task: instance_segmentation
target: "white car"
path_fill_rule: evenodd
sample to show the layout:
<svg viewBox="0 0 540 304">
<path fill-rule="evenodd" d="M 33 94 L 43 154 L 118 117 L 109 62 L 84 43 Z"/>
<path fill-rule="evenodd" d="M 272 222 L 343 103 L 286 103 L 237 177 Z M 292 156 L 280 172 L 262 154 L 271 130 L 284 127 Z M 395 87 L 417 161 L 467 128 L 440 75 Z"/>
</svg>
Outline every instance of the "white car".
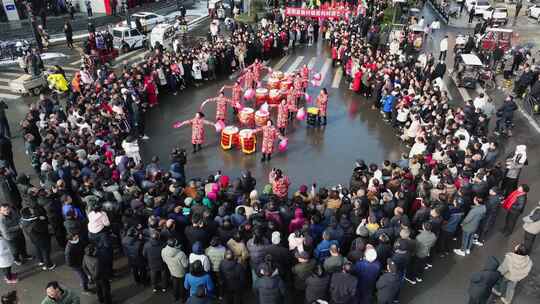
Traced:
<svg viewBox="0 0 540 304">
<path fill-rule="evenodd" d="M 157 24 L 162 23 L 168 21 L 168 17 L 149 12 L 139 12 L 132 15 L 131 16 L 131 23 L 132 27 L 136 27 L 135 19 L 140 19 L 142 25 L 145 32 L 150 32 Z M 123 21 L 121 24 L 125 26 L 127 25 L 127 21 Z"/>
<path fill-rule="evenodd" d="M 475 15 L 483 15 L 485 11 L 491 8 L 491 5 L 488 0 L 466 0 L 465 5 L 468 12 L 470 12 L 474 7 L 475 13 Z"/>
<path fill-rule="evenodd" d="M 527 15 L 528 17 L 536 19 L 539 23 L 540 21 L 540 4 L 534 4 L 527 9 Z"/>
<path fill-rule="evenodd" d="M 506 7 L 497 7 L 493 8 L 490 8 L 484 11 L 482 15 L 483 20 L 489 20 L 490 18 L 492 19 L 494 23 L 502 24 L 506 24 L 508 21 L 508 11 Z"/>
</svg>

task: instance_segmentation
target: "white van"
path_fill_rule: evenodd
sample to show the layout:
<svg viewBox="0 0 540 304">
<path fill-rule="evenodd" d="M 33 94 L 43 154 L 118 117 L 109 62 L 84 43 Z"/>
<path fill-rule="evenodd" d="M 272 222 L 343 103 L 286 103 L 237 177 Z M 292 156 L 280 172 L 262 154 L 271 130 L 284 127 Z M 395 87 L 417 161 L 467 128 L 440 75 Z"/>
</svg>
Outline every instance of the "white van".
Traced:
<svg viewBox="0 0 540 304">
<path fill-rule="evenodd" d="M 170 24 L 158 24 L 152 29 L 150 36 L 150 45 L 153 49 L 158 41 L 160 45 L 162 45 L 164 49 L 171 50 L 173 45 L 173 41 L 176 35 L 176 32 L 174 26 Z"/>
<path fill-rule="evenodd" d="M 117 26 L 112 29 L 113 41 L 113 45 L 115 49 L 122 49 L 124 42 L 127 44 L 129 50 L 140 48 L 144 46 L 146 40 L 146 36 L 138 31 L 136 28 L 130 28 L 126 26 Z"/>
</svg>

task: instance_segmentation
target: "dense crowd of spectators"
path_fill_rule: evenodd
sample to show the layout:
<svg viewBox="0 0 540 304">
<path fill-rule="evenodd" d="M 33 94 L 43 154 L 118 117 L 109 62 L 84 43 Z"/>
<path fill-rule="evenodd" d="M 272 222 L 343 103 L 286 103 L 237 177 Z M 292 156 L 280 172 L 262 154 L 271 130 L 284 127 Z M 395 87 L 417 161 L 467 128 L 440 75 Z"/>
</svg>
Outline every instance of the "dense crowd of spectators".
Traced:
<svg viewBox="0 0 540 304">
<path fill-rule="evenodd" d="M 382 43 L 380 29 L 382 6 L 371 6 L 364 15 L 340 21 L 326 21 L 320 25 L 321 35 L 330 43 L 335 64 L 346 70 L 353 90 L 372 98 L 374 106 L 411 150 L 398 160 L 385 160 L 381 165 L 358 159 L 353 168 L 349 185 L 323 186 L 303 185 L 291 192 L 289 179 L 281 169 L 273 169 L 267 181 L 256 181 L 247 170 L 237 179 L 220 172 L 204 178 L 186 178 L 187 154 L 181 147 L 170 152 L 170 166 L 165 167 L 157 157 L 143 164 L 139 152 L 138 140 L 145 139 L 144 112 L 158 104 L 158 88 L 174 94 L 183 87 L 228 74 L 257 58 L 267 59 L 284 53 L 299 44 L 316 42 L 320 30 L 309 31 L 317 23 L 299 18 L 284 18 L 278 13 L 262 21 L 257 29 L 234 24 L 230 38 L 210 32 L 208 40 L 195 49 L 154 50 L 144 62 L 116 73 L 103 66 L 85 65 L 73 81 L 66 106 L 42 94 L 21 124 L 28 154 L 39 180 L 34 182 L 23 173 L 16 178 L 13 163 L 6 162 L 0 171 L 4 192 L 8 194 L 0 207 L 0 264 L 10 285 L 18 281 L 10 266 L 29 261 L 25 243 L 30 240 L 43 271 L 50 271 L 56 266 L 50 257 L 52 236 L 65 252 L 65 260 L 85 292 L 96 291 L 101 303 L 112 303 L 110 279 L 114 274 L 115 250 L 124 252 L 136 284 L 150 285 L 154 293 L 171 290 L 175 300 L 186 299 L 188 303 L 207 303 L 213 297 L 232 304 L 242 303 L 250 286 L 260 304 L 279 304 L 288 298 L 309 303 L 321 300 L 337 303 L 395 303 L 405 281 L 412 285 L 421 283 L 425 271 L 437 266 L 432 262 L 453 252 L 461 256 L 469 255 L 474 245 L 481 247 L 491 232 L 499 209 L 506 210 L 505 234 L 511 233 L 525 207 L 529 186 L 519 183 L 520 172 L 527 163 L 526 145 L 519 145 L 511 155 L 499 162 L 502 149 L 490 134 L 490 123 L 496 115 L 498 123 L 513 119 L 512 97 L 498 109 L 484 96 L 453 107 L 435 80 L 445 74 L 444 63 L 436 63 L 432 55 L 407 56 L 403 46 Z M 500 263 L 490 258 L 486 276 L 476 273 L 470 286 L 471 303 L 485 303 L 496 283 L 496 291 L 507 304 L 512 301 L 515 285 L 529 273 L 532 263 L 528 257 L 540 225 L 538 207 L 527 218 L 525 245 L 520 245 Z M 49 282 L 44 303 L 75 303 L 78 295 L 57 283 Z M 456 246 L 452 239 L 461 235 L 461 242 Z"/>
</svg>

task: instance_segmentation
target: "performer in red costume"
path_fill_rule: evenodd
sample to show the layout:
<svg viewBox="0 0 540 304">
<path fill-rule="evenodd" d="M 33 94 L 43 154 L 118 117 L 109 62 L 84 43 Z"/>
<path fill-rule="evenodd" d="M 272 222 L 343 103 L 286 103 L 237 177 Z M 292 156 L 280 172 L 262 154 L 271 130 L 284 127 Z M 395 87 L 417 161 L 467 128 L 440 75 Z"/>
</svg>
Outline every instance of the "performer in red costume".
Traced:
<svg viewBox="0 0 540 304">
<path fill-rule="evenodd" d="M 214 126 L 214 123 L 204 119 L 204 114 L 201 112 L 197 112 L 194 118 L 181 122 L 176 123 L 173 128 L 179 128 L 185 125 L 191 124 L 192 128 L 192 136 L 193 154 L 201 150 L 201 145 L 204 144 L 205 138 L 205 134 L 204 125 L 210 125 Z"/>
<path fill-rule="evenodd" d="M 286 99 L 282 99 L 282 101 L 277 105 L 269 105 L 272 107 L 277 107 L 278 109 L 277 120 L 277 127 L 282 135 L 284 136 L 288 123 L 288 117 L 291 113 L 296 112 L 298 111 L 296 106 L 290 106 Z"/>
<path fill-rule="evenodd" d="M 296 109 L 298 108 L 299 98 L 303 95 L 301 90 L 298 90 L 293 87 L 291 87 L 288 92 L 287 95 L 287 103 L 290 109 Z M 293 120 L 294 118 L 294 113 L 291 111 L 288 116 L 289 120 Z"/>
<path fill-rule="evenodd" d="M 263 69 L 269 70 L 269 68 L 267 67 L 258 60 L 260 59 L 255 59 L 255 61 L 250 67 L 252 68 L 253 72 L 253 78 L 255 83 L 258 83 L 261 79 L 261 74 Z"/>
<path fill-rule="evenodd" d="M 271 120 L 268 120 L 266 126 L 261 127 L 256 129 L 253 133 L 258 133 L 262 132 L 262 146 L 261 150 L 263 155 L 261 162 L 267 161 L 271 161 L 271 156 L 274 150 L 274 144 L 277 139 L 284 139 L 276 128 Z"/>
<path fill-rule="evenodd" d="M 241 84 L 239 80 L 237 80 L 233 86 L 223 86 L 222 91 L 228 88 L 232 89 L 231 96 L 231 97 L 233 104 L 240 105 L 240 109 L 242 106 L 242 100 L 241 102 L 242 96 L 242 88 Z M 235 116 L 238 114 L 238 107 L 233 107 Z"/>
<path fill-rule="evenodd" d="M 303 66 L 300 73 L 302 78 L 302 83 L 303 91 L 306 92 L 308 86 L 310 73 L 310 70 L 307 65 L 303 65 Z"/>
<path fill-rule="evenodd" d="M 319 111 L 318 123 L 324 125 L 328 124 L 327 123 L 327 116 L 328 96 L 327 89 L 323 88 L 317 98 L 317 102 L 316 103 L 318 107 Z M 322 124 L 321 121 L 321 117 L 322 119 Z"/>
<path fill-rule="evenodd" d="M 272 193 L 278 197 L 278 199 L 282 200 L 287 198 L 288 194 L 288 190 L 290 185 L 291 184 L 289 179 L 288 176 L 284 175 L 280 169 L 277 169 L 273 168 L 269 175 L 269 181 L 272 186 Z"/>
<path fill-rule="evenodd" d="M 230 104 L 233 108 L 238 108 L 242 106 L 238 103 L 235 103 L 232 99 L 226 98 L 223 91 L 221 91 L 218 97 L 207 99 L 201 106 L 200 110 L 202 111 L 202 110 L 204 106 L 207 102 L 215 101 L 216 103 L 216 122 L 221 121 L 225 122 L 226 121 L 227 113 L 227 104 Z"/>
<path fill-rule="evenodd" d="M 256 84 L 255 81 L 255 76 L 252 70 L 252 69 L 251 65 L 250 67 L 247 67 L 243 74 L 239 79 L 239 81 L 243 82 L 243 85 L 245 90 L 250 89 L 254 89 Z"/>
</svg>

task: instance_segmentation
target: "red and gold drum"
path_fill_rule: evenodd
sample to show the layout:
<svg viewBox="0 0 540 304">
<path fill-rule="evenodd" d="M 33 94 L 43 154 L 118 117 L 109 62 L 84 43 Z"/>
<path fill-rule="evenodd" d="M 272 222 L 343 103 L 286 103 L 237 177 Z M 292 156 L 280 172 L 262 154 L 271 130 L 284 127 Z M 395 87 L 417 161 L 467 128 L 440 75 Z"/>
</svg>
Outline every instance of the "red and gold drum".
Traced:
<svg viewBox="0 0 540 304">
<path fill-rule="evenodd" d="M 251 154 L 255 152 L 256 150 L 256 137 L 254 133 L 253 135 L 253 130 L 249 129 L 244 129 L 239 132 L 240 143 L 242 152 L 246 154 Z"/>
<path fill-rule="evenodd" d="M 268 120 L 270 115 L 268 111 L 259 110 L 255 112 L 255 124 L 258 126 L 265 126 Z"/>
<path fill-rule="evenodd" d="M 282 95 L 282 93 L 280 90 L 276 89 L 272 89 L 271 91 L 270 89 L 269 99 L 268 103 L 270 104 L 274 104 L 275 105 L 280 103 Z"/>
<path fill-rule="evenodd" d="M 244 107 L 239 113 L 239 121 L 244 125 L 252 125 L 254 124 L 254 120 L 255 114 L 254 109 L 248 107 Z"/>
<path fill-rule="evenodd" d="M 275 71 L 272 73 L 272 77 L 275 78 L 280 79 L 280 80 L 284 77 L 284 73 L 280 71 Z"/>
<path fill-rule="evenodd" d="M 282 91 L 286 91 L 292 87 L 293 86 L 293 82 L 291 80 L 287 79 L 286 80 L 282 80 L 280 83 L 280 88 Z"/>
<path fill-rule="evenodd" d="M 280 87 L 280 80 L 281 79 L 272 77 L 268 79 L 268 88 L 271 89 L 279 89 Z"/>
<path fill-rule="evenodd" d="M 227 126 L 222 130 L 221 135 L 221 146 L 224 150 L 228 150 L 232 148 L 234 146 L 238 146 L 239 142 L 239 130 L 237 127 L 233 126 Z"/>
<path fill-rule="evenodd" d="M 264 88 L 257 88 L 256 91 L 256 104 L 261 104 L 267 101 L 268 99 L 269 92 L 268 89 Z"/>
</svg>

